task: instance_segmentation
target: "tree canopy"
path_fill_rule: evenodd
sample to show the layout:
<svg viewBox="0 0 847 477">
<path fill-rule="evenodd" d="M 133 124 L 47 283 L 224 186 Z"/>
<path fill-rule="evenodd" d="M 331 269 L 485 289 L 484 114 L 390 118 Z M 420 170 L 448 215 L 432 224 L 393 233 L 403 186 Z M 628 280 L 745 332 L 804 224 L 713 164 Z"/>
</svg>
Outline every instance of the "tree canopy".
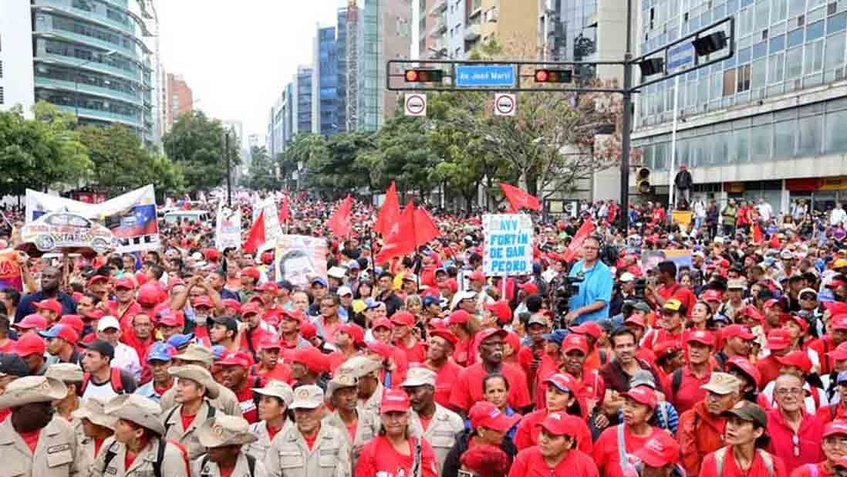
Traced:
<svg viewBox="0 0 847 477">
<path fill-rule="evenodd" d="M 225 183 L 227 172 L 227 164 L 224 149 L 225 129 L 219 120 L 207 117 L 202 111 L 195 111 L 180 116 L 175 122 L 170 132 L 163 137 L 163 145 L 167 157 L 182 169 L 185 185 L 190 190 L 207 190 Z M 232 169 L 240 163 L 239 149 L 236 138 L 230 137 L 229 154 Z"/>
</svg>

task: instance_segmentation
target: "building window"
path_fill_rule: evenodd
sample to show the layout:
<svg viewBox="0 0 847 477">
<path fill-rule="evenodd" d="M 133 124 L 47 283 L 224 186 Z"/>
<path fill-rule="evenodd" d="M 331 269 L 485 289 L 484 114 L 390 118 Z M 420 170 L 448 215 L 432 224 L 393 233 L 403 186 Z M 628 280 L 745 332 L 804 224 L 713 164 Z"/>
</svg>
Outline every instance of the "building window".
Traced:
<svg viewBox="0 0 847 477">
<path fill-rule="evenodd" d="M 843 134 L 843 126 L 847 120 L 847 110 L 842 111 L 826 113 L 826 133 L 825 153 L 842 153 L 847 151 L 847 135 Z"/>
<path fill-rule="evenodd" d="M 785 159 L 793 156 L 795 147 L 795 140 L 796 122 L 793 120 L 781 121 L 774 123 L 774 158 L 779 159 Z"/>
<path fill-rule="evenodd" d="M 747 91 L 750 89 L 751 75 L 751 68 L 750 63 L 742 66 L 738 67 L 737 74 L 737 91 L 740 92 Z"/>
<path fill-rule="evenodd" d="M 0 88 L 0 104 L 4 104 L 4 89 L 1 85 Z"/>
<path fill-rule="evenodd" d="M 723 96 L 725 97 L 730 96 L 735 93 L 736 77 L 736 69 L 731 69 L 724 72 L 724 76 L 723 87 Z"/>
<path fill-rule="evenodd" d="M 0 61 L 0 78 L 4 77 L 3 76 L 3 63 L 1 59 Z"/>
<path fill-rule="evenodd" d="M 806 156 L 813 156 L 819 153 L 821 143 L 822 125 L 823 115 L 816 115 L 798 119 L 798 124 L 799 140 L 797 150 L 797 155 L 801 157 Z"/>
</svg>

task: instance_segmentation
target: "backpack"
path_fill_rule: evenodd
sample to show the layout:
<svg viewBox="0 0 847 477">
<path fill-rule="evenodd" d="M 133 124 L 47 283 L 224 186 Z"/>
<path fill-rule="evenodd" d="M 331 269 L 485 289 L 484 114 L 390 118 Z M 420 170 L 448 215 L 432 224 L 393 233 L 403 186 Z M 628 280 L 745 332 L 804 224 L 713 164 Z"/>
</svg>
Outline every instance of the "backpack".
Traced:
<svg viewBox="0 0 847 477">
<path fill-rule="evenodd" d="M 724 464 L 728 447 L 723 447 L 715 452 L 716 473 L 716 477 L 722 477 Z M 764 461 L 767 471 L 768 477 L 774 477 L 775 473 L 773 460 L 770 454 L 761 449 L 756 449 L 757 453 Z"/>
<path fill-rule="evenodd" d="M 163 435 L 164 436 L 168 435 L 169 430 L 172 425 L 168 423 L 173 416 L 180 407 L 178 404 L 171 409 L 167 415 L 164 420 L 165 428 Z M 215 416 L 216 412 L 216 409 L 208 399 L 204 399 L 204 400 L 208 406 L 207 409 L 206 420 L 207 420 Z"/>
<path fill-rule="evenodd" d="M 189 476 L 190 474 L 190 469 L 188 463 L 188 453 L 186 447 L 179 443 L 174 441 L 167 441 L 163 438 L 158 438 L 158 444 L 159 442 L 156 458 L 152 464 L 154 477 L 163 477 L 162 472 L 162 466 L 164 458 L 164 454 L 167 444 L 174 444 L 180 451 Z M 103 470 L 107 469 L 110 463 L 117 454 L 111 446 L 104 457 L 104 463 Z"/>
<path fill-rule="evenodd" d="M 117 395 L 124 394 L 124 388 L 120 368 L 111 367 L 110 370 L 110 382 L 113 389 Z M 80 395 L 83 395 L 91 379 L 90 373 L 84 373 L 82 384 L 79 391 Z"/>
<path fill-rule="evenodd" d="M 241 455 L 245 456 L 247 460 L 249 473 L 250 477 L 255 477 L 255 471 L 256 461 L 255 457 L 249 454 L 245 453 Z M 204 473 L 206 465 L 208 464 L 209 459 L 208 454 L 204 454 L 201 460 L 200 467 L 201 470 L 200 475 L 202 477 L 208 475 L 207 473 Z"/>
</svg>

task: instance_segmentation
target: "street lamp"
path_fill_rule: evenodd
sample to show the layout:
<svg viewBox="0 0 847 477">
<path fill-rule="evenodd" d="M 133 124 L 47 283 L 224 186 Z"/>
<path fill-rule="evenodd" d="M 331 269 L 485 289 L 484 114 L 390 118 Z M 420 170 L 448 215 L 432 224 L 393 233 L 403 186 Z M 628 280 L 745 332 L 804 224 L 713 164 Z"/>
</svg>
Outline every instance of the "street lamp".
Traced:
<svg viewBox="0 0 847 477">
<path fill-rule="evenodd" d="M 78 103 L 79 95 L 78 86 L 80 74 L 80 69 L 84 66 L 94 61 L 94 57 L 93 59 L 86 60 L 76 65 L 77 70 L 74 75 L 74 100 L 75 114 L 77 118 L 77 122 L 79 119 Z M 102 61 L 105 58 L 117 53 L 117 51 L 113 49 L 114 50 L 109 50 L 102 54 L 98 55 L 98 59 Z"/>
</svg>

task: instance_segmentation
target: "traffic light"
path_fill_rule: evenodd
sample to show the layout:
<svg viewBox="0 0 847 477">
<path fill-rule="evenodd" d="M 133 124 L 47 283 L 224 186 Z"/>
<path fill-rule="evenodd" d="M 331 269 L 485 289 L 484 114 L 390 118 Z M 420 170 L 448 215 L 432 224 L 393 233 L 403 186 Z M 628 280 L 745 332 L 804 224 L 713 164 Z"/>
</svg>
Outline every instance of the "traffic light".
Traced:
<svg viewBox="0 0 847 477">
<path fill-rule="evenodd" d="M 652 190 L 652 187 L 650 183 L 650 176 L 651 172 L 647 167 L 642 167 L 637 170 L 636 175 L 636 186 L 638 193 L 643 194 L 650 194 Z"/>
<path fill-rule="evenodd" d="M 549 69 L 536 69 L 535 71 L 534 78 L 536 83 L 570 83 L 572 80 L 572 76 L 573 72 L 569 70 Z"/>
<path fill-rule="evenodd" d="M 405 81 L 408 83 L 440 83 L 443 79 L 443 70 L 437 69 L 409 69 L 405 71 Z"/>
</svg>

